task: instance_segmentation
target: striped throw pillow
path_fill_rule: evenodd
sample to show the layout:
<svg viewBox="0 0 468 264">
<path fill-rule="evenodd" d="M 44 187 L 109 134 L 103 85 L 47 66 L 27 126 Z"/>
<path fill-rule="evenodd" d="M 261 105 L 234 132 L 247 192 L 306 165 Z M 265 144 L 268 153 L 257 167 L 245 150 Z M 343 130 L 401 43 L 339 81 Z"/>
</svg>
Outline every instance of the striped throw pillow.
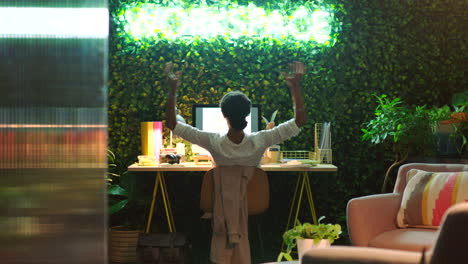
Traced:
<svg viewBox="0 0 468 264">
<path fill-rule="evenodd" d="M 468 202 L 468 172 L 429 172 L 421 170 L 413 169 L 407 172 L 407 184 L 404 191 L 400 208 L 397 215 L 397 226 L 403 227 L 437 228 L 441 223 L 444 214 L 449 207 L 457 203 Z"/>
</svg>

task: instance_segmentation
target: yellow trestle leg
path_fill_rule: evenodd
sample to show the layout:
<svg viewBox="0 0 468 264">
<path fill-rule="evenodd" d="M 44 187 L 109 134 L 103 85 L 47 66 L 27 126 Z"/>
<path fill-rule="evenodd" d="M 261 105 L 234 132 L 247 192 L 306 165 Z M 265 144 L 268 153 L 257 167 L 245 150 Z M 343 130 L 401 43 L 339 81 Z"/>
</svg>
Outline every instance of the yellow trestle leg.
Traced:
<svg viewBox="0 0 468 264">
<path fill-rule="evenodd" d="M 304 189 L 305 188 L 306 193 L 312 218 L 314 224 L 317 224 L 317 219 L 313 199 L 309 176 L 307 172 L 300 172 L 297 180 L 296 185 L 291 204 L 287 223 L 286 227 L 285 232 L 290 229 L 294 227 L 298 221 L 299 213 L 301 206 Z M 281 252 L 285 252 L 284 244 L 283 240 L 281 247 Z M 291 220 L 294 209 L 295 209 L 295 215 L 291 222 Z M 299 190 L 299 195 L 297 194 Z"/>
<path fill-rule="evenodd" d="M 176 232 L 175 223 L 171 208 L 169 197 L 165 180 L 163 173 L 158 171 L 157 174 L 153 191 L 153 195 L 149 213 L 148 220 L 146 228 L 145 233 L 149 233 L 152 222 L 152 217 L 156 211 L 155 206 L 156 208 L 156 200 L 159 188 L 161 188 L 161 194 L 167 221 L 168 223 L 169 232 Z"/>
</svg>

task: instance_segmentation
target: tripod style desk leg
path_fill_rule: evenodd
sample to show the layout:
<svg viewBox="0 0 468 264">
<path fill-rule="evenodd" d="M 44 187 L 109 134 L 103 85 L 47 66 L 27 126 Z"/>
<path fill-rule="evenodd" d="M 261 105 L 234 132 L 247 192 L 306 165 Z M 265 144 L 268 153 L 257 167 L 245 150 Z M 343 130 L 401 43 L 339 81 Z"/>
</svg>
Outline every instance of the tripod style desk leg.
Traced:
<svg viewBox="0 0 468 264">
<path fill-rule="evenodd" d="M 296 224 L 298 219 L 300 209 L 303 195 L 305 189 L 313 222 L 315 224 L 317 224 L 317 220 L 310 183 L 308 172 L 299 172 L 299 173 L 291 205 L 285 232 L 289 229 L 293 228 Z M 284 240 L 281 246 L 281 251 L 284 252 Z M 295 208 L 295 214 L 292 223 L 291 220 Z M 299 195 L 298 193 L 299 190 Z"/>
<path fill-rule="evenodd" d="M 169 232 L 176 232 L 173 214 L 172 213 L 170 202 L 168 195 L 166 184 L 163 172 L 158 171 L 156 177 L 153 192 L 152 203 L 151 201 L 150 211 L 148 216 L 148 220 L 146 228 L 145 233 L 149 233 L 152 221 L 152 217 L 156 210 L 155 207 L 156 200 L 157 198 L 158 190 L 161 189 L 161 194 L 165 211 L 166 217 L 168 224 Z"/>
</svg>

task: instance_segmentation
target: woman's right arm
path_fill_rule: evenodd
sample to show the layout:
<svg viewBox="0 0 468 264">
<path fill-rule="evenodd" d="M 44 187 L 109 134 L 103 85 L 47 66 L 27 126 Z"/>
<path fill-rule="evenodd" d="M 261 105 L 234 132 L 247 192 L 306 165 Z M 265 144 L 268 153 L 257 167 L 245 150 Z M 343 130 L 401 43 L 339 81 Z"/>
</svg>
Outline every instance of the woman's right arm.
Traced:
<svg viewBox="0 0 468 264">
<path fill-rule="evenodd" d="M 173 73 L 172 68 L 172 62 L 167 63 L 164 71 L 167 77 L 167 81 L 169 86 L 169 90 L 166 108 L 166 125 L 169 129 L 173 130 L 175 134 L 194 144 L 197 144 L 207 149 L 211 149 L 210 137 L 213 137 L 212 133 L 204 132 L 182 122 L 178 126 L 177 121 L 176 108 L 177 90 L 181 83 L 181 72 L 179 71 Z"/>
<path fill-rule="evenodd" d="M 169 87 L 168 99 L 166 107 L 166 126 L 173 131 L 177 124 L 176 115 L 176 108 L 177 90 L 180 85 L 180 78 L 181 74 L 180 71 L 173 73 L 172 70 L 172 63 L 167 63 L 165 69 L 165 73 L 167 77 L 167 80 Z"/>
<path fill-rule="evenodd" d="M 305 67 L 303 63 L 298 61 L 295 61 L 290 65 L 292 73 L 291 75 L 285 74 L 287 73 L 282 73 L 290 90 L 293 101 L 295 118 L 296 126 L 301 127 L 306 124 L 307 120 L 307 114 L 305 108 L 303 99 L 300 87 L 300 82 L 302 77 L 305 73 Z"/>
</svg>

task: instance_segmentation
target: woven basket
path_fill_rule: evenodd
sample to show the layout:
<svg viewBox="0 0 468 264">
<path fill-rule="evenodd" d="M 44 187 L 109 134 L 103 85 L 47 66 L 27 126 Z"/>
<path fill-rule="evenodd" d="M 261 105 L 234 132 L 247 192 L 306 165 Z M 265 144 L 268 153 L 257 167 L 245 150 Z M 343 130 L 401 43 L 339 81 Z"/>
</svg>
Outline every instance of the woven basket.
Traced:
<svg viewBox="0 0 468 264">
<path fill-rule="evenodd" d="M 109 261 L 117 263 L 134 263 L 138 261 L 137 254 L 137 245 L 139 236 L 142 231 L 136 230 L 125 230 L 125 228 L 121 226 L 117 226 L 115 227 L 111 227 L 109 231 L 108 247 Z"/>
</svg>

